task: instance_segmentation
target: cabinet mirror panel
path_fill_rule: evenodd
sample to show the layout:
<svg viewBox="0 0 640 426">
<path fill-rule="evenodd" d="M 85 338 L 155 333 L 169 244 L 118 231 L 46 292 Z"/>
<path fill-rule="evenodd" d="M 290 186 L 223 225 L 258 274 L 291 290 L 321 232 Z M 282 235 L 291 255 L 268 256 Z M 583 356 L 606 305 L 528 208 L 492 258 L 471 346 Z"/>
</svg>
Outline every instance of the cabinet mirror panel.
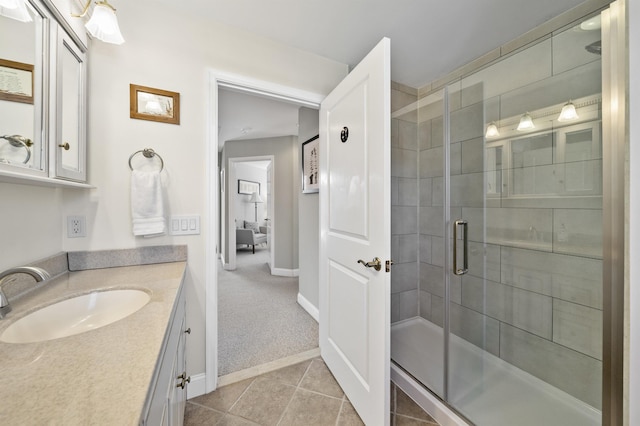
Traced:
<svg viewBox="0 0 640 426">
<path fill-rule="evenodd" d="M 0 15 L 0 169 L 16 169 L 23 173 L 39 174 L 45 170 L 46 149 L 44 137 L 46 126 L 46 106 L 47 102 L 45 77 L 47 73 L 47 64 L 45 60 L 47 54 L 49 21 L 46 12 L 38 4 L 26 2 L 26 11 L 29 18 L 23 17 L 26 22 Z"/>
</svg>

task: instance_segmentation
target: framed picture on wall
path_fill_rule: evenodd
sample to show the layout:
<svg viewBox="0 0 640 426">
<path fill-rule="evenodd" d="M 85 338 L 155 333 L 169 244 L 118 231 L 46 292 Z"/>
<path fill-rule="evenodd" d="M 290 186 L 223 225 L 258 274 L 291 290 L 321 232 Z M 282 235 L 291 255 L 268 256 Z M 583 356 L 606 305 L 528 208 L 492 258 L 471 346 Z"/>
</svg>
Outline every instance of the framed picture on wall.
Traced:
<svg viewBox="0 0 640 426">
<path fill-rule="evenodd" d="M 180 124 L 180 93 L 131 84 L 130 85 L 130 118 L 140 119 L 173 124 Z"/>
<path fill-rule="evenodd" d="M 258 182 L 249 181 L 240 179 L 238 179 L 238 193 L 241 194 L 245 194 L 250 195 L 256 192 L 260 195 L 260 183 Z"/>
<path fill-rule="evenodd" d="M 302 193 L 315 193 L 319 192 L 319 135 L 316 135 L 302 144 Z"/>
</svg>

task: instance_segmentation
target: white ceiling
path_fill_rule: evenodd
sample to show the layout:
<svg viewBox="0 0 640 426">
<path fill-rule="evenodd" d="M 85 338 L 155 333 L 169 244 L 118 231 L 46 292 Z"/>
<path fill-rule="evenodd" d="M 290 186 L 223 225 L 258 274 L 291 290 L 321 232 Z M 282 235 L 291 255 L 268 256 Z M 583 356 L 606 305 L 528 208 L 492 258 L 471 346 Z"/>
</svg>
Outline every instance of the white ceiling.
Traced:
<svg viewBox="0 0 640 426">
<path fill-rule="evenodd" d="M 551 18 L 583 2 L 585 0 L 155 0 L 182 9 L 199 17 L 208 16 L 212 21 L 219 21 L 352 66 L 356 65 L 381 38 L 385 36 L 391 38 L 392 80 L 414 87 L 419 87 L 445 75 L 452 70 L 522 34 Z"/>
<path fill-rule="evenodd" d="M 155 0 L 170 7 L 178 8 L 201 19 L 206 16 L 213 22 L 221 22 L 354 67 L 383 36 L 391 38 L 391 58 L 392 80 L 417 88 L 438 78 L 584 1 L 579 0 Z M 297 134 L 297 107 L 252 96 L 221 90 L 219 142 L 236 139 L 246 139 Z"/>
</svg>

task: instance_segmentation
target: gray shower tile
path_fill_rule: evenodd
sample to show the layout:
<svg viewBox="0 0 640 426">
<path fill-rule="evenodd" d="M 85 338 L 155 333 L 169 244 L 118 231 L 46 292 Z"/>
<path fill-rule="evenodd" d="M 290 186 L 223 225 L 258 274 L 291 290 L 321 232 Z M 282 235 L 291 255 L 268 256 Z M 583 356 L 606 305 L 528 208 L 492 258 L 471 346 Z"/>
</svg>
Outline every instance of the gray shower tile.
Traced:
<svg viewBox="0 0 640 426">
<path fill-rule="evenodd" d="M 423 263 L 420 266 L 420 289 L 440 297 L 444 297 L 444 272 L 442 267 L 440 267 Z"/>
<path fill-rule="evenodd" d="M 430 321 L 439 326 L 442 327 L 444 322 L 444 302 L 442 297 L 431 295 L 431 316 Z"/>
<path fill-rule="evenodd" d="M 417 207 L 396 206 L 392 206 L 391 211 L 391 233 L 395 235 L 417 233 L 418 229 L 417 222 Z"/>
<path fill-rule="evenodd" d="M 404 206 L 418 206 L 418 178 L 398 178 L 398 204 Z"/>
<path fill-rule="evenodd" d="M 552 339 L 552 312 L 553 306 L 551 297 L 471 276 L 465 275 L 462 279 L 462 305 L 501 321 L 548 339 Z"/>
<path fill-rule="evenodd" d="M 443 207 L 431 207 L 425 206 L 420 209 L 420 233 L 435 236 L 444 236 L 444 220 L 443 216 L 444 212 Z M 392 226 L 393 228 L 393 221 Z"/>
<path fill-rule="evenodd" d="M 458 142 L 476 138 L 482 138 L 484 135 L 484 113 L 482 103 L 476 103 L 460 109 L 452 111 L 450 116 L 451 130 L 450 129 L 452 143 Z"/>
<path fill-rule="evenodd" d="M 483 177 L 484 177 L 483 173 L 469 173 L 471 174 L 452 175 L 450 181 L 450 198 L 451 206 L 468 207 L 484 207 L 484 193 L 483 188 L 484 182 Z"/>
<path fill-rule="evenodd" d="M 452 333 L 493 354 L 499 357 L 499 341 L 500 335 L 499 322 L 494 319 L 467 308 L 456 303 L 450 303 L 450 326 Z"/>
<path fill-rule="evenodd" d="M 391 89 L 391 111 L 394 112 L 416 101 L 417 99 L 417 94 L 409 94 L 403 91 L 399 90 Z"/>
<path fill-rule="evenodd" d="M 502 359 L 519 368 L 576 397 L 597 409 L 601 409 L 602 363 L 593 358 L 511 326 L 503 323 L 500 326 L 500 354 Z"/>
<path fill-rule="evenodd" d="M 462 143 L 458 142 L 459 143 L 451 143 L 450 148 L 450 175 L 459 175 L 462 171 Z"/>
<path fill-rule="evenodd" d="M 442 146 L 444 142 L 443 131 L 443 117 L 438 117 L 440 118 L 435 118 L 431 120 L 431 146 L 433 147 Z"/>
<path fill-rule="evenodd" d="M 432 205 L 432 187 L 433 179 L 429 178 L 421 178 L 419 184 L 420 202 L 420 206 L 428 206 Z"/>
<path fill-rule="evenodd" d="M 420 290 L 420 302 L 419 309 L 421 318 L 430 319 L 431 315 L 431 298 L 432 296 L 430 292 Z"/>
<path fill-rule="evenodd" d="M 600 309 L 602 305 L 602 261 L 595 259 L 513 248 L 501 247 L 501 279 L 502 283 L 569 301 Z"/>
<path fill-rule="evenodd" d="M 418 234 L 411 234 L 409 235 L 403 235 L 397 236 L 398 242 L 398 248 L 396 254 L 394 254 L 394 261 L 397 261 L 397 263 L 417 262 L 418 258 Z"/>
<path fill-rule="evenodd" d="M 398 128 L 399 148 L 405 149 L 413 151 L 417 151 L 417 127 L 416 123 L 401 120 L 398 124 Z"/>
<path fill-rule="evenodd" d="M 414 151 L 391 147 L 391 176 L 402 177 L 417 178 L 417 167 L 416 152 Z"/>
<path fill-rule="evenodd" d="M 480 278 L 485 277 L 490 280 L 498 282 L 500 281 L 500 246 L 473 242 L 469 242 L 468 248 L 469 260 L 469 274 Z"/>
<path fill-rule="evenodd" d="M 392 293 L 398 293 L 410 290 L 418 289 L 418 266 L 416 261 L 412 263 L 403 263 L 395 265 L 391 268 L 391 289 Z"/>
<path fill-rule="evenodd" d="M 554 299 L 553 308 L 553 341 L 557 343 L 600 360 L 602 360 L 602 334 L 603 330 L 602 311 L 600 310 L 564 301 L 558 299 Z"/>
<path fill-rule="evenodd" d="M 401 293 L 392 293 L 391 296 L 391 304 L 390 308 L 391 310 L 390 314 L 391 318 L 391 322 L 392 324 L 396 322 L 400 321 L 399 300 L 399 294 Z"/>
<path fill-rule="evenodd" d="M 432 263 L 432 237 L 428 235 L 421 234 L 419 238 L 420 246 L 419 244 L 420 256 L 420 262 L 425 263 Z"/>
<path fill-rule="evenodd" d="M 432 245 L 432 257 L 431 262 L 426 262 L 437 266 L 444 267 L 444 258 L 445 242 L 444 238 L 440 237 L 433 236 L 431 237 Z"/>
<path fill-rule="evenodd" d="M 554 222 L 554 237 L 553 246 L 554 252 L 568 254 L 580 255 L 597 258 L 602 258 L 602 210 L 572 209 L 556 209 L 553 216 Z"/>
<path fill-rule="evenodd" d="M 421 151 L 419 155 L 420 167 L 420 177 L 422 178 L 443 176 L 443 150 L 442 146 L 437 146 L 432 148 Z"/>
<path fill-rule="evenodd" d="M 431 203 L 427 205 L 436 206 L 444 206 L 444 191 L 443 187 L 444 185 L 444 181 L 443 177 L 433 177 L 432 180 L 432 194 Z"/>
<path fill-rule="evenodd" d="M 473 173 L 484 172 L 484 148 L 485 150 L 484 138 L 480 137 L 463 142 L 461 146 L 462 151 L 461 152 L 462 164 L 461 173 Z"/>
<path fill-rule="evenodd" d="M 540 165 L 538 166 L 532 166 L 516 168 L 511 171 L 511 179 L 510 190 L 513 195 L 554 195 L 563 193 L 564 165 Z M 547 202 L 553 202 L 550 200 L 548 201 L 543 198 L 539 198 L 536 203 L 538 207 L 548 207 Z"/>
<path fill-rule="evenodd" d="M 392 176 L 391 179 L 391 206 L 395 206 L 399 205 L 399 188 L 398 179 L 400 178 Z"/>
<path fill-rule="evenodd" d="M 468 221 L 469 237 L 470 241 L 483 242 L 486 235 L 486 242 L 494 244 L 507 245 L 546 251 L 552 251 L 552 209 L 517 209 L 489 208 L 485 209 L 477 208 L 463 208 L 463 217 Z M 486 234 L 484 224 L 486 219 Z"/>
<path fill-rule="evenodd" d="M 418 128 L 418 144 L 419 150 L 427 149 L 431 147 L 431 131 L 432 133 L 431 124 L 431 120 L 427 120 L 419 123 Z"/>
<path fill-rule="evenodd" d="M 415 290 L 406 291 L 398 294 L 399 300 L 399 319 L 402 320 L 415 317 L 419 315 L 419 292 L 416 288 Z"/>
<path fill-rule="evenodd" d="M 475 82 L 471 84 L 466 85 L 466 80 L 462 80 L 463 87 L 461 91 L 462 101 L 462 106 L 468 106 L 482 101 L 484 97 L 484 84 L 481 82 Z"/>
</svg>

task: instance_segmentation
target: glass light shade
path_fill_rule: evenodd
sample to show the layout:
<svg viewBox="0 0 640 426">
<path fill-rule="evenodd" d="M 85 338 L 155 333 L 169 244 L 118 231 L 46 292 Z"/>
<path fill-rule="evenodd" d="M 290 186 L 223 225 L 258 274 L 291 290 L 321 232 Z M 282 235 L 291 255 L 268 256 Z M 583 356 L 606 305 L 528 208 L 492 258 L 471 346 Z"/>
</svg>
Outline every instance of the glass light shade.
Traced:
<svg viewBox="0 0 640 426">
<path fill-rule="evenodd" d="M 535 126 L 529 113 L 524 113 L 526 114 L 523 114 L 517 127 L 518 132 L 519 131 L 523 131 L 530 130 L 535 128 Z"/>
<path fill-rule="evenodd" d="M 495 122 L 492 122 L 487 126 L 485 136 L 487 138 L 491 138 L 499 136 L 499 132 Z"/>
<path fill-rule="evenodd" d="M 97 2 L 91 17 L 85 26 L 92 36 L 104 42 L 115 44 L 121 44 L 125 41 L 120 31 L 116 15 L 112 7 L 105 2 Z"/>
<path fill-rule="evenodd" d="M 562 109 L 558 118 L 558 122 L 563 122 L 577 120 L 579 117 L 576 110 L 575 105 L 570 101 L 564 105 Z"/>
<path fill-rule="evenodd" d="M 0 0 L 0 15 L 22 22 L 32 22 L 33 19 L 27 9 L 26 5 L 25 0 Z"/>
</svg>

